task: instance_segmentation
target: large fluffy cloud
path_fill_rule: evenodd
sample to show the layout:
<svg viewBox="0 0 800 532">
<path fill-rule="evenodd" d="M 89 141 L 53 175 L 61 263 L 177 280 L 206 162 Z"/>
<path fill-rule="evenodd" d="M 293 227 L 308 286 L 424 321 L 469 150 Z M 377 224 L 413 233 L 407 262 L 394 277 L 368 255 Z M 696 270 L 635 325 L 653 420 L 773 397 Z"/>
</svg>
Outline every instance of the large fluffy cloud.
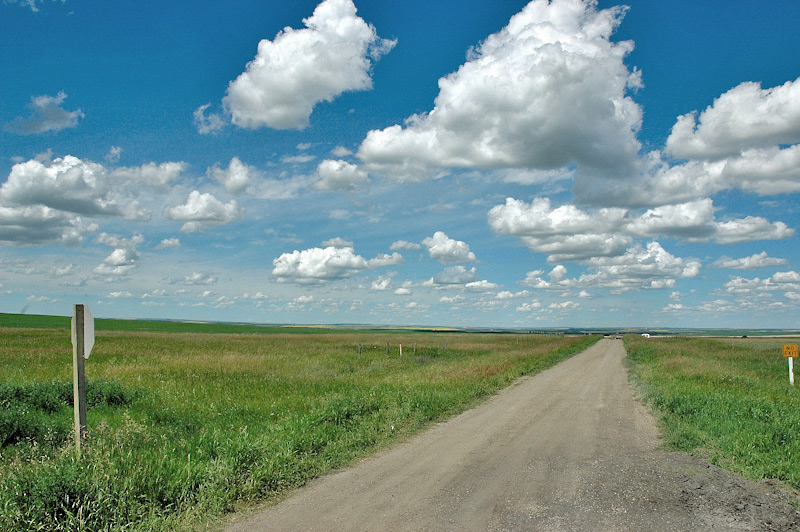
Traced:
<svg viewBox="0 0 800 532">
<path fill-rule="evenodd" d="M 743 83 L 723 94 L 698 116 L 695 112 L 679 116 L 666 143 L 666 150 L 676 157 L 690 159 L 719 159 L 737 155 L 746 149 L 764 148 L 785 144 L 795 144 L 800 142 L 800 79 L 777 87 L 762 89 L 760 84 L 752 82 Z"/>
<path fill-rule="evenodd" d="M 431 112 L 410 117 L 405 125 L 370 131 L 357 153 L 370 169 L 404 180 L 424 180 L 438 169 L 447 167 L 480 168 L 524 167 L 547 169 L 559 168 L 574 162 L 602 171 L 630 173 L 640 147 L 635 135 L 641 124 L 641 109 L 627 94 L 628 89 L 640 86 L 640 75 L 624 66 L 624 57 L 633 49 L 630 42 L 614 43 L 609 39 L 624 14 L 624 8 L 597 10 L 594 2 L 583 0 L 534 0 L 515 16 L 503 30 L 490 36 L 470 53 L 470 59 L 455 72 L 439 80 L 440 91 Z"/>
<path fill-rule="evenodd" d="M 306 28 L 297 30 L 287 27 L 272 40 L 264 39 L 259 43 L 257 55 L 247 66 L 246 71 L 230 83 L 223 104 L 234 125 L 245 128 L 303 129 L 307 126 L 314 106 L 320 101 L 331 101 L 343 92 L 369 89 L 372 85 L 370 74 L 372 63 L 394 46 L 394 42 L 380 39 L 372 26 L 356 15 L 356 7 L 351 0 L 325 0 L 316 7 L 312 16 L 304 20 Z M 213 131 L 216 126 L 203 114 L 204 108 L 195 117 L 206 131 Z"/>
<path fill-rule="evenodd" d="M 619 256 L 609 257 L 595 257 L 585 262 L 592 271 L 577 278 L 568 278 L 566 268 L 562 265 L 557 265 L 549 275 L 549 280 L 543 278 L 541 270 L 529 272 L 525 280 L 520 283 L 524 286 L 537 289 L 558 290 L 562 291 L 589 288 L 603 288 L 619 293 L 632 290 L 673 288 L 677 279 L 697 277 L 701 267 L 697 260 L 686 260 L 668 253 L 658 242 L 650 242 L 646 246 L 636 243 Z"/>
<path fill-rule="evenodd" d="M 489 226 L 498 234 L 519 236 L 526 245 L 535 251 L 548 254 L 549 261 L 580 260 L 598 256 L 614 256 L 622 254 L 632 241 L 630 236 L 621 234 L 626 211 L 622 209 L 602 209 L 590 214 L 570 205 L 552 208 L 548 198 L 536 198 L 530 204 L 508 197 L 505 204 L 496 206 L 488 212 Z"/>
<path fill-rule="evenodd" d="M 764 218 L 749 216 L 744 218 L 719 221 L 715 216 L 713 201 L 707 198 L 687 203 L 657 207 L 641 213 L 619 208 L 607 208 L 585 211 L 570 204 L 553 208 L 548 198 L 536 198 L 530 203 L 507 197 L 506 203 L 492 208 L 488 214 L 489 225 L 498 234 L 517 236 L 534 251 L 547 254 L 549 261 L 584 260 L 599 257 L 613 257 L 623 255 L 636 238 L 665 236 L 700 242 L 712 240 L 724 244 L 749 241 L 790 238 L 795 231 L 782 222 L 770 222 Z"/>
<path fill-rule="evenodd" d="M 701 113 L 692 112 L 678 117 L 666 144 L 665 154 L 687 161 L 671 162 L 663 161 L 661 152 L 653 151 L 643 162 L 644 172 L 636 182 L 602 179 L 579 170 L 574 192 L 578 201 L 597 205 L 644 206 L 660 206 L 691 201 L 699 197 L 710 196 L 726 190 L 739 189 L 760 195 L 790 194 L 800 192 L 800 79 L 775 87 L 762 89 L 759 83 L 745 82 L 723 94 Z"/>
<path fill-rule="evenodd" d="M 273 276 L 280 281 L 288 281 L 300 283 L 316 283 L 348 277 L 364 270 L 401 264 L 403 260 L 401 255 L 397 253 L 390 255 L 382 254 L 373 259 L 368 260 L 354 252 L 354 248 L 329 246 L 325 248 L 312 248 L 301 251 L 296 250 L 291 253 L 284 253 L 273 261 Z"/>
<path fill-rule="evenodd" d="M 0 187 L 0 240 L 24 244 L 55 243 L 76 244 L 88 233 L 97 230 L 97 225 L 87 219 L 102 217 L 114 217 L 140 221 L 150 219 L 150 209 L 141 207 L 136 199 L 141 190 L 149 188 L 164 189 L 178 177 L 187 165 L 181 162 L 151 163 L 137 167 L 127 167 L 110 170 L 101 164 L 68 155 L 51 160 L 49 154 L 14 165 L 7 179 Z"/>
</svg>

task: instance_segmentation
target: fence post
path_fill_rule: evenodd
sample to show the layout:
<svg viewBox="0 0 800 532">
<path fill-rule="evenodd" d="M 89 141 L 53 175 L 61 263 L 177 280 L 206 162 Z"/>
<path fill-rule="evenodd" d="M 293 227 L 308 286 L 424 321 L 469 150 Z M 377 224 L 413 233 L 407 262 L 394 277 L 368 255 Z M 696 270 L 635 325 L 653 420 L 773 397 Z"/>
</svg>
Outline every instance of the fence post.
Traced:
<svg viewBox="0 0 800 532">
<path fill-rule="evenodd" d="M 84 305 L 76 304 L 73 309 L 74 328 L 73 357 L 73 385 L 74 399 L 75 439 L 76 449 L 80 452 L 81 443 L 85 442 L 87 435 L 86 381 L 85 376 L 85 361 L 84 357 L 85 345 L 85 318 Z"/>
</svg>

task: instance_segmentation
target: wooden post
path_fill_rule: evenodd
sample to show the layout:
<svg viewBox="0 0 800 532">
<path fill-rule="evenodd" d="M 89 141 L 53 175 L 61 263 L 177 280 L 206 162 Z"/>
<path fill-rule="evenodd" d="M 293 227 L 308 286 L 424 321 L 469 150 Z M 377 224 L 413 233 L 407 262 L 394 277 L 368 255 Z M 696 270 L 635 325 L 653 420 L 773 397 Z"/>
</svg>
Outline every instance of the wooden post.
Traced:
<svg viewBox="0 0 800 532">
<path fill-rule="evenodd" d="M 389 357 L 390 353 L 390 346 L 389 342 L 387 342 L 386 349 L 386 356 Z"/>
<path fill-rule="evenodd" d="M 85 346 L 85 319 L 84 304 L 75 304 L 73 310 L 74 327 L 73 332 L 73 383 L 74 399 L 75 439 L 76 449 L 80 452 L 81 443 L 85 442 L 87 435 L 86 381 L 85 376 L 85 360 L 84 356 Z"/>
<path fill-rule="evenodd" d="M 399 344 L 399 353 L 402 358 L 402 344 Z"/>
</svg>

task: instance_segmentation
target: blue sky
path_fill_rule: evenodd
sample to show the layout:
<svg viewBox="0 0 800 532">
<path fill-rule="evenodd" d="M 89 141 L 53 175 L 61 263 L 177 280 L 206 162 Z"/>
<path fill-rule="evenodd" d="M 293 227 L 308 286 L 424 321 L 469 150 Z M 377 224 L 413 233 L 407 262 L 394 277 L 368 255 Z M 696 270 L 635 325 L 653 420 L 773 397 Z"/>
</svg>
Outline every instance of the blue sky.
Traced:
<svg viewBox="0 0 800 532">
<path fill-rule="evenodd" d="M 239 321 L 263 323 L 352 323 L 506 327 L 613 326 L 674 327 L 798 327 L 800 287 L 797 202 L 800 190 L 800 3 L 793 0 L 628 2 L 574 0 L 385 2 L 370 0 L 189 2 L 45 0 L 5 0 L 0 6 L 0 311 L 69 315 L 72 303 L 88 303 L 96 317 Z"/>
</svg>

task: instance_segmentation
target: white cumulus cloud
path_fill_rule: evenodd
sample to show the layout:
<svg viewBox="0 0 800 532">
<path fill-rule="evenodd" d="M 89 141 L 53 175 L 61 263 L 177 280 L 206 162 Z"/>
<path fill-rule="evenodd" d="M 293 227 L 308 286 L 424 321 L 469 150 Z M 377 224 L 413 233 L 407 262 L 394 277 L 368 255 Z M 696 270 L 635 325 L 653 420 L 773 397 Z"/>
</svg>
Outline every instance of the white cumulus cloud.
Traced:
<svg viewBox="0 0 800 532">
<path fill-rule="evenodd" d="M 233 194 L 237 194 L 245 191 L 252 181 L 254 177 L 258 176 L 258 171 L 253 167 L 245 164 L 237 157 L 233 157 L 230 162 L 227 169 L 222 169 L 219 165 L 215 165 L 207 169 L 207 176 L 216 180 L 222 184 L 225 190 Z"/>
<path fill-rule="evenodd" d="M 369 183 L 367 172 L 355 165 L 342 160 L 324 160 L 318 165 L 317 172 L 320 180 L 313 185 L 315 188 L 323 190 L 352 190 Z"/>
<path fill-rule="evenodd" d="M 636 138 L 642 119 L 641 109 L 627 94 L 629 89 L 641 86 L 640 73 L 629 71 L 623 60 L 633 47 L 631 42 L 612 43 L 610 37 L 622 19 L 624 8 L 597 10 L 595 2 L 583 0 L 534 0 L 510 20 L 507 26 L 470 51 L 469 60 L 456 71 L 439 80 L 439 92 L 432 112 L 409 117 L 404 126 L 394 125 L 382 130 L 370 131 L 358 150 L 358 155 L 367 165 L 367 169 L 406 181 L 426 180 L 442 168 L 517 168 L 554 169 L 577 163 L 602 172 L 628 173 L 633 169 L 640 146 Z"/>
<path fill-rule="evenodd" d="M 788 260 L 780 258 L 769 257 L 766 251 L 762 251 L 761 253 L 750 256 L 737 259 L 733 259 L 726 257 L 720 259 L 709 265 L 709 267 L 744 270 L 755 269 L 765 267 L 788 265 Z"/>
<path fill-rule="evenodd" d="M 164 216 L 170 220 L 185 222 L 180 232 L 189 233 L 201 231 L 207 228 L 226 224 L 239 218 L 243 215 L 244 211 L 240 208 L 234 199 L 225 204 L 209 193 L 204 193 L 194 190 L 189 195 L 186 204 L 164 208 Z"/>
<path fill-rule="evenodd" d="M 31 113 L 28 117 L 18 117 L 6 124 L 5 129 L 10 132 L 22 135 L 40 134 L 50 131 L 56 131 L 77 126 L 79 121 L 84 117 L 84 113 L 79 109 L 72 111 L 67 111 L 61 107 L 68 95 L 62 91 L 55 96 L 44 95 L 31 97 L 31 102 L 27 105 Z"/>
<path fill-rule="evenodd" d="M 102 263 L 94 269 L 94 273 L 110 278 L 114 278 L 123 277 L 131 273 L 137 266 L 137 261 L 140 257 L 136 247 L 144 242 L 144 237 L 140 234 L 133 235 L 131 238 L 125 238 L 105 233 L 101 233 L 94 241 L 114 248 L 110 255 L 105 258 Z"/>
<path fill-rule="evenodd" d="M 747 82 L 740 84 L 719 97 L 699 115 L 691 113 L 680 116 L 674 126 L 666 144 L 667 151 L 677 157 L 689 159 L 719 159 L 740 154 L 743 150 L 800 143 L 800 78 L 777 87 L 762 89 L 759 83 Z"/>
<path fill-rule="evenodd" d="M 477 260 L 475 254 L 471 251 L 467 243 L 449 238 L 448 235 L 441 231 L 436 231 L 432 237 L 428 237 L 422 241 L 422 245 L 426 246 L 431 258 L 443 264 L 454 264 L 472 262 Z"/>
<path fill-rule="evenodd" d="M 300 251 L 296 250 L 291 253 L 285 253 L 274 259 L 272 275 L 280 281 L 286 281 L 300 283 L 317 283 L 349 277 L 362 271 L 370 269 L 400 264 L 403 258 L 397 253 L 390 255 L 380 255 L 373 259 L 368 260 L 354 252 L 354 248 L 329 246 L 324 248 L 312 248 Z M 388 284 L 383 287 L 379 285 L 376 289 L 388 289 Z"/>
<path fill-rule="evenodd" d="M 373 63 L 392 48 L 395 43 L 378 37 L 375 28 L 356 15 L 356 7 L 351 0 L 325 0 L 317 6 L 311 17 L 304 19 L 305 29 L 286 28 L 275 36 L 274 40 L 263 39 L 259 44 L 257 55 L 247 66 L 246 71 L 230 83 L 223 104 L 234 125 L 244 128 L 304 129 L 316 104 L 323 101 L 331 101 L 344 92 L 366 90 L 372 87 L 370 72 Z M 203 120 L 202 108 L 200 121 L 207 129 L 214 127 L 210 117 Z"/>
</svg>

